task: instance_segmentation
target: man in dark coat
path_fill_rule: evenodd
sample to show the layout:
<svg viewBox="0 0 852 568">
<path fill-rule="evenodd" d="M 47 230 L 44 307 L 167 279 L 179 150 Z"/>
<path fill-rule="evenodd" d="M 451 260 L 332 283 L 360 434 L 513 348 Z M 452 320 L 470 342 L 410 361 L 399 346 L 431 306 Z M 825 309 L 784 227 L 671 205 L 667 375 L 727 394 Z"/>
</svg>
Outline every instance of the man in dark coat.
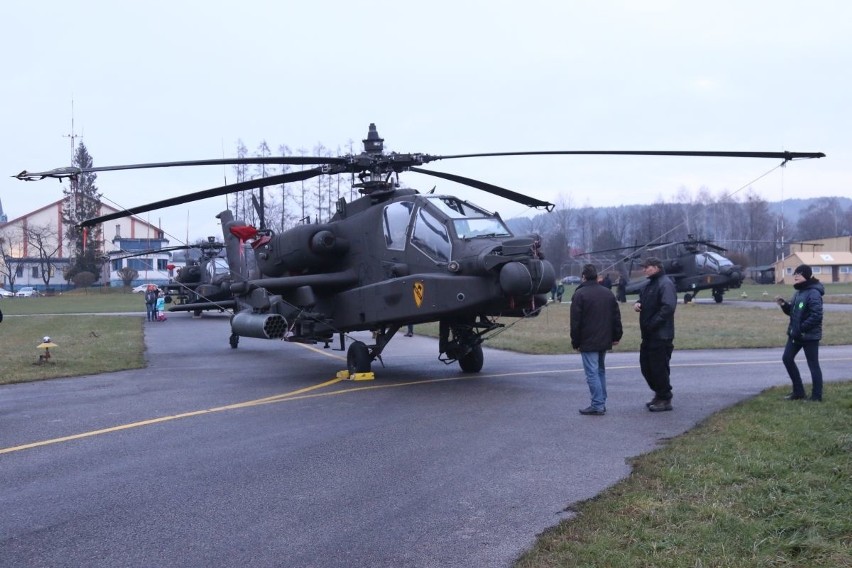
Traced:
<svg viewBox="0 0 852 568">
<path fill-rule="evenodd" d="M 640 348 L 640 363 L 641 371 L 649 387 L 654 393 L 654 398 L 645 405 L 652 412 L 667 411 L 672 410 L 672 391 L 670 381 L 670 361 L 673 350 L 674 330 L 674 316 L 677 303 L 677 295 L 675 283 L 665 275 L 662 261 L 655 257 L 648 257 L 642 264 L 645 275 L 649 281 L 640 292 L 639 300 L 634 305 L 634 310 L 640 314 L 641 343 Z"/>
<path fill-rule="evenodd" d="M 822 401 L 823 381 L 818 356 L 819 343 L 822 338 L 823 304 L 824 286 L 819 280 L 813 277 L 812 269 L 809 265 L 803 264 L 794 269 L 794 284 L 795 294 L 789 303 L 782 298 L 775 298 L 781 308 L 791 319 L 787 331 L 788 338 L 782 360 L 787 370 L 793 386 L 793 391 L 784 398 L 791 400 L 797 400 L 806 398 L 801 375 L 794 359 L 800 350 L 804 350 L 812 381 L 811 401 Z"/>
<path fill-rule="evenodd" d="M 572 347 L 580 352 L 587 381 L 591 396 L 591 405 L 579 411 L 583 415 L 605 415 L 607 394 L 606 390 L 605 359 L 606 352 L 620 341 L 623 331 L 619 306 L 612 292 L 597 282 L 597 268 L 591 264 L 586 264 L 581 275 L 582 280 L 572 296 L 570 312 L 570 334 Z"/>
</svg>

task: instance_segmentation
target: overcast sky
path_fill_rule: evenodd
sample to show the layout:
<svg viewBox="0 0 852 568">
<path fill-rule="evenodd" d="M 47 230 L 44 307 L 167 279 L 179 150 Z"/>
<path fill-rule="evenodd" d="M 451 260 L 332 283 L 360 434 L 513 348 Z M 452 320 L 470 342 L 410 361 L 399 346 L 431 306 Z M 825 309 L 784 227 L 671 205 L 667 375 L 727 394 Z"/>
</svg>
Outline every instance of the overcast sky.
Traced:
<svg viewBox="0 0 852 568">
<path fill-rule="evenodd" d="M 475 178 L 546 200 L 596 206 L 651 203 L 706 186 L 715 195 L 750 186 L 769 202 L 796 197 L 852 196 L 852 3 L 845 1 L 577 1 L 432 0 L 428 2 L 386 1 L 133 1 L 3 2 L 0 64 L 2 112 L 0 174 L 49 169 L 70 164 L 73 102 L 73 133 L 85 143 L 97 166 L 234 156 L 238 139 L 253 152 L 264 139 L 274 151 L 281 144 L 310 151 L 315 145 L 360 151 L 369 123 L 375 122 L 388 150 L 437 154 L 546 150 L 678 150 L 823 151 L 826 159 L 795 162 L 751 183 L 777 166 L 777 160 L 590 157 L 489 158 L 434 162 L 429 168 Z M 125 208 L 220 185 L 231 170 L 208 168 L 100 173 L 96 184 L 105 197 Z M 225 207 L 224 197 L 150 213 L 149 220 L 163 225 L 176 241 L 220 234 L 213 216 Z M 4 176 L 0 182 L 0 200 L 10 220 L 62 197 L 62 185 L 55 180 L 27 183 Z M 401 180 L 411 187 L 462 196 L 509 217 L 530 213 L 522 206 L 431 177 L 408 172 Z"/>
</svg>

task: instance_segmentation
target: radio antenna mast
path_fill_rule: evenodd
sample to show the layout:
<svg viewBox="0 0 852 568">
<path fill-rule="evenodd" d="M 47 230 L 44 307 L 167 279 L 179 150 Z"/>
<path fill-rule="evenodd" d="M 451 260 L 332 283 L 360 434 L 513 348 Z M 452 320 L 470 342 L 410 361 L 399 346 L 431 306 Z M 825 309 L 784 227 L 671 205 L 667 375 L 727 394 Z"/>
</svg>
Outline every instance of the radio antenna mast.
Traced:
<svg viewBox="0 0 852 568">
<path fill-rule="evenodd" d="M 71 142 L 71 164 L 73 165 L 75 149 L 76 145 L 76 139 L 83 136 L 77 136 L 75 132 L 74 117 L 74 101 L 72 96 L 71 105 L 71 130 L 70 134 L 64 134 L 63 137 L 69 138 Z"/>
</svg>

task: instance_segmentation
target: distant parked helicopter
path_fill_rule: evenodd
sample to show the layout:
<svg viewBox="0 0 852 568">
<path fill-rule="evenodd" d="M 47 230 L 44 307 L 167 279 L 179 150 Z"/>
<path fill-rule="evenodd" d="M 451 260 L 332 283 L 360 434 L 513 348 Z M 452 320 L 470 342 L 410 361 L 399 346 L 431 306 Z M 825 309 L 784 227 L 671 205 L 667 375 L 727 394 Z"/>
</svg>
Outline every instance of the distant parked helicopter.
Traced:
<svg viewBox="0 0 852 568">
<path fill-rule="evenodd" d="M 346 333 L 373 330 L 375 345 L 352 340 L 346 353 L 349 373 L 366 373 L 402 325 L 439 322 L 439 359 L 448 364 L 456 361 L 464 372 L 478 372 L 484 364 L 482 340 L 505 325 L 499 318 L 534 317 L 547 302 L 547 293 L 555 282 L 555 269 L 541 254 L 539 235 L 514 235 L 498 214 L 451 195 L 425 194 L 399 185 L 399 173 L 411 171 L 456 182 L 533 207 L 554 208 L 551 203 L 474 179 L 419 167 L 434 161 L 467 158 L 531 155 L 621 155 L 743 157 L 789 160 L 823 157 L 822 153 L 770 152 L 602 151 L 509 152 L 447 155 L 385 153 L 375 125 L 371 123 L 362 153 L 337 157 L 276 157 L 224 159 L 84 168 L 62 168 L 49 171 L 17 174 L 23 180 L 72 177 L 82 173 L 125 169 L 234 164 L 315 165 L 308 169 L 240 182 L 161 201 L 85 221 L 82 226 L 91 226 L 124 216 L 246 190 L 310 179 L 322 175 L 353 174 L 362 197 L 349 202 L 339 199 L 336 214 L 328 222 L 299 225 L 280 234 L 246 225 L 227 210 L 219 214 L 232 281 L 230 287 L 236 306 L 231 322 L 230 346 L 237 348 L 240 336 L 328 344 L 337 333 L 343 350 Z M 241 255 L 245 242 L 251 243 L 253 254 Z"/>
<path fill-rule="evenodd" d="M 629 266 L 623 270 L 622 278 L 630 274 L 633 261 L 644 251 L 645 256 L 661 256 L 665 273 L 675 282 L 677 292 L 684 293 L 683 302 L 690 303 L 701 290 L 711 290 L 715 303 L 722 303 L 726 290 L 740 288 L 745 277 L 743 268 L 719 253 L 727 250 L 709 240 L 699 239 L 689 234 L 685 241 L 638 245 L 590 252 L 583 254 L 592 258 L 603 253 L 617 251 L 624 252 L 629 250 L 638 251 L 629 254 L 620 260 Z M 625 290 L 626 294 L 638 294 L 648 281 L 645 277 L 627 282 Z M 670 257 L 664 253 L 675 249 L 675 255 Z"/>
<path fill-rule="evenodd" d="M 208 237 L 207 241 L 191 245 L 180 245 L 140 251 L 119 255 L 111 254 L 110 259 L 114 260 L 182 250 L 187 253 L 185 266 L 177 267 L 176 276 L 169 282 L 158 287 L 165 293 L 165 302 L 171 305 L 169 312 L 191 312 L 197 316 L 207 310 L 223 311 L 236 307 L 230 288 L 233 279 L 229 269 L 227 259 L 221 256 L 224 247 L 223 243 L 216 241 L 215 237 Z M 200 258 L 193 258 L 190 251 L 200 250 Z"/>
</svg>

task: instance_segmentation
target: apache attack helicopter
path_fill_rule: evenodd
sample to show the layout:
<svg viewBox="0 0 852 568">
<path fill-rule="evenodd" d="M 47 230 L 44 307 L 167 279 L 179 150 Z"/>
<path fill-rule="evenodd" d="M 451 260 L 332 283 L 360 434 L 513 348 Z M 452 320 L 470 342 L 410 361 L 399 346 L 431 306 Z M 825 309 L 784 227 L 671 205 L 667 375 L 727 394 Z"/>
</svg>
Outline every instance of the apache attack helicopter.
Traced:
<svg viewBox="0 0 852 568">
<path fill-rule="evenodd" d="M 166 293 L 165 302 L 173 305 L 169 308 L 169 312 L 192 312 L 196 317 L 206 310 L 217 310 L 222 311 L 237 307 L 229 286 L 234 282 L 227 260 L 220 255 L 225 245 L 211 236 L 199 244 L 188 246 L 185 266 L 177 268 L 177 274 L 170 282 L 159 287 Z M 190 258 L 189 251 L 196 249 L 200 250 L 200 259 Z"/>
<path fill-rule="evenodd" d="M 106 259 L 115 260 L 183 250 L 186 251 L 186 265 L 177 268 L 177 275 L 167 283 L 159 286 L 165 295 L 165 303 L 173 305 L 169 308 L 169 312 L 192 312 L 196 316 L 207 310 L 223 311 L 236 307 L 230 288 L 232 278 L 227 260 L 220 255 L 225 245 L 211 236 L 199 244 L 173 246 L 121 254 L 112 253 Z M 190 252 L 196 250 L 201 252 L 193 256 Z M 170 264 L 169 270 L 176 268 Z"/>
<path fill-rule="evenodd" d="M 743 268 L 718 253 L 728 250 L 708 240 L 698 239 L 693 235 L 688 235 L 685 241 L 638 245 L 590 252 L 583 255 L 593 258 L 607 252 L 637 250 L 614 263 L 620 266 L 621 278 L 628 278 L 632 270 L 632 263 L 640 256 L 641 250 L 651 253 L 647 256 L 661 256 L 665 274 L 674 281 L 678 293 L 685 293 L 683 299 L 684 303 L 690 303 L 701 290 L 711 290 L 716 303 L 722 303 L 725 290 L 740 288 L 745 276 Z M 629 294 L 638 294 L 650 281 L 645 278 L 626 282 L 624 293 Z M 673 257 L 657 251 L 676 251 Z"/>
<path fill-rule="evenodd" d="M 783 160 L 824 157 L 824 153 L 640 151 L 545 151 L 439 155 L 384 152 L 383 141 L 372 123 L 361 153 L 335 157 L 263 157 L 203 160 L 85 168 L 63 168 L 42 172 L 20 172 L 17 179 L 67 178 L 89 172 L 183 166 L 246 164 L 313 165 L 309 169 L 245 181 L 159 201 L 84 221 L 82 227 L 95 225 L 117 218 L 236 192 L 310 179 L 322 175 L 351 174 L 362 196 L 350 202 L 340 198 L 334 215 L 328 222 L 303 224 L 277 234 L 268 229 L 251 227 L 226 210 L 219 214 L 231 277 L 230 289 L 235 303 L 231 324 L 230 346 L 236 348 L 241 337 L 330 344 L 338 334 L 342 351 L 348 332 L 373 331 L 374 345 L 352 340 L 346 353 L 349 373 L 366 373 L 402 325 L 439 322 L 439 360 L 449 364 L 456 361 L 464 372 L 478 372 L 483 366 L 482 341 L 505 326 L 498 318 L 534 317 L 547 302 L 547 294 L 556 280 L 553 265 L 542 257 L 539 235 L 514 236 L 498 214 L 451 195 L 422 194 L 416 190 L 399 186 L 399 173 L 411 171 L 463 184 L 529 206 L 553 210 L 553 204 L 487 183 L 420 167 L 433 161 L 466 158 L 533 155 L 619 155 L 777 158 Z M 249 242 L 253 254 L 240 254 Z"/>
</svg>

